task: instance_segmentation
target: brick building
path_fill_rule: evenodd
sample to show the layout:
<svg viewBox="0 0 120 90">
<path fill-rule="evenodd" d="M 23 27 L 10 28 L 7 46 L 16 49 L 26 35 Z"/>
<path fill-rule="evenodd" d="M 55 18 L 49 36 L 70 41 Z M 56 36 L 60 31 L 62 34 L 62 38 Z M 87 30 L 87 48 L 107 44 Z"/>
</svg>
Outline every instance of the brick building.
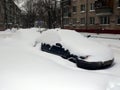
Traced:
<svg viewBox="0 0 120 90">
<path fill-rule="evenodd" d="M 67 28 L 72 29 L 79 31 L 88 32 L 111 33 L 120 33 L 120 0 L 63 0 L 61 1 L 62 9 L 62 24 L 63 28 Z"/>
<path fill-rule="evenodd" d="M 4 30 L 8 28 L 17 27 L 20 25 L 21 21 L 20 17 L 21 13 L 21 11 L 18 7 L 13 1 L 14 0 L 0 0 L 0 30 Z"/>
</svg>

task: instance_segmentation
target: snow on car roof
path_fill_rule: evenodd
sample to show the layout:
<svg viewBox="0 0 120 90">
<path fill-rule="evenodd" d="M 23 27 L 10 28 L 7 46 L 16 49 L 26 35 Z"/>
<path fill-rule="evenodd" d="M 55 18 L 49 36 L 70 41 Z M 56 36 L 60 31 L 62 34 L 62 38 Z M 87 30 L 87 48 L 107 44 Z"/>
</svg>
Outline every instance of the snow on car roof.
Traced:
<svg viewBox="0 0 120 90">
<path fill-rule="evenodd" d="M 88 56 L 86 55 L 91 56 L 86 60 L 89 61 L 104 61 L 113 59 L 113 55 L 111 49 L 109 47 L 102 45 L 97 42 L 90 40 L 87 38 L 83 36 L 79 33 L 75 31 L 71 30 L 66 30 L 56 29 L 52 30 L 53 29 L 46 31 L 41 34 L 40 41 L 42 43 L 46 43 L 51 45 L 55 45 L 57 43 L 61 43 L 64 48 L 67 49 L 73 54 L 80 56 L 82 55 L 83 56 Z"/>
</svg>

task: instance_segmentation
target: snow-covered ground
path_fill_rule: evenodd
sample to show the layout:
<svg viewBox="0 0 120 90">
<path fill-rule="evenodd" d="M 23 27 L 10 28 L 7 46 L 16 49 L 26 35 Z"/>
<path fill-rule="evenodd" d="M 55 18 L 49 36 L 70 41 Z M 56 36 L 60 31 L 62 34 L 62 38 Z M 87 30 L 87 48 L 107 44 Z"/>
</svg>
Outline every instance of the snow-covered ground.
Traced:
<svg viewBox="0 0 120 90">
<path fill-rule="evenodd" d="M 0 90 L 120 90 L 120 69 L 119 71 L 120 65 L 120 55 L 119 57 L 120 51 L 120 40 L 111 39 L 97 38 L 88 38 L 90 39 L 109 46 L 113 51 L 115 59 L 115 63 L 112 67 L 108 69 L 92 71 L 83 69 L 77 68 L 75 64 L 64 59 L 58 56 L 54 55 L 44 52 L 40 51 L 38 47 L 33 47 L 35 43 L 35 41 L 39 38 L 40 34 L 37 28 L 34 28 L 30 29 L 21 29 L 17 31 L 13 30 L 12 32 L 8 30 L 0 32 Z M 115 35 L 109 35 L 111 37 Z"/>
</svg>

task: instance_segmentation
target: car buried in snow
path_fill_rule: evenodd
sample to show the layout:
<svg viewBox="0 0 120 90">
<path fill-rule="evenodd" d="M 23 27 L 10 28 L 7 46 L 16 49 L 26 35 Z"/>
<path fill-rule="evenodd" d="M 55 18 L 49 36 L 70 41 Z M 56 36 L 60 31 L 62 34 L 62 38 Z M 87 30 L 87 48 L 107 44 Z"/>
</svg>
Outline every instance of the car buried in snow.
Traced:
<svg viewBox="0 0 120 90">
<path fill-rule="evenodd" d="M 113 54 L 111 50 L 108 46 L 103 45 L 98 42 L 96 42 L 87 38 L 87 37 L 82 36 L 81 34 L 77 32 L 72 30 L 57 29 L 51 30 L 53 29 L 46 31 L 42 33 L 39 40 L 41 47 L 41 49 L 42 51 L 57 55 L 58 55 L 76 64 L 77 66 L 77 67 L 86 69 L 90 70 L 94 70 L 103 69 L 107 68 L 113 65 L 114 59 Z"/>
</svg>

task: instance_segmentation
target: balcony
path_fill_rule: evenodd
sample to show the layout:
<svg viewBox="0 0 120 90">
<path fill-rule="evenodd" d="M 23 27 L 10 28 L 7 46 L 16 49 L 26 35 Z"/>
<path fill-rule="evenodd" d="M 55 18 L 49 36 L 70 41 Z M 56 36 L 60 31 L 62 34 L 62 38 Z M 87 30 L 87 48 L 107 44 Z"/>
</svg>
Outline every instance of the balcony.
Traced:
<svg viewBox="0 0 120 90">
<path fill-rule="evenodd" d="M 71 0 L 61 0 L 61 4 L 64 6 L 69 5 L 71 5 Z"/>
<path fill-rule="evenodd" d="M 107 1 L 103 0 L 97 0 L 99 1 L 95 1 L 95 9 L 96 15 L 109 15 L 113 14 L 113 6 L 110 0 L 105 0 Z"/>
<path fill-rule="evenodd" d="M 69 12 L 70 13 L 66 12 L 68 13 L 63 13 L 63 17 L 71 17 L 71 13 Z"/>
<path fill-rule="evenodd" d="M 111 15 L 113 12 L 112 8 L 108 7 L 105 7 L 101 8 L 97 8 L 95 9 L 96 15 Z"/>
</svg>

